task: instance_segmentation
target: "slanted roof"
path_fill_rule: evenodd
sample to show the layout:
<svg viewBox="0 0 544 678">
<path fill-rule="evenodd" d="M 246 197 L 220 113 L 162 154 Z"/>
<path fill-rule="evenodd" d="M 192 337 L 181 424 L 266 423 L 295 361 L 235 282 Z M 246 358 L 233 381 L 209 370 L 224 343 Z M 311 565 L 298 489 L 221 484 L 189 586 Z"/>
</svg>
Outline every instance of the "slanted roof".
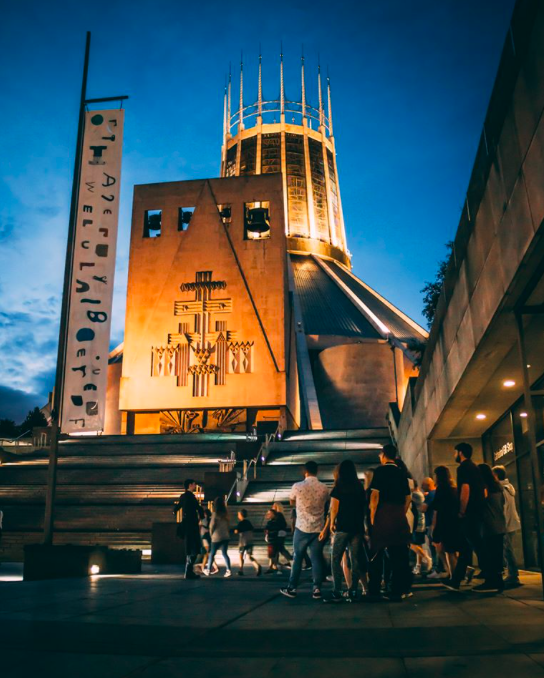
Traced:
<svg viewBox="0 0 544 678">
<path fill-rule="evenodd" d="M 384 338 L 391 335 L 401 342 L 406 342 L 412 340 L 425 341 L 429 334 L 414 321 L 366 284 L 336 262 L 313 255 L 309 256 L 291 254 L 294 272 L 296 290 L 300 300 L 306 334 L 357 336 L 364 338 Z"/>
<path fill-rule="evenodd" d="M 330 335 L 379 339 L 381 335 L 356 307 L 341 289 L 326 273 L 311 256 L 291 254 L 296 290 L 300 301 L 303 318 L 305 333 L 313 335 Z"/>
</svg>

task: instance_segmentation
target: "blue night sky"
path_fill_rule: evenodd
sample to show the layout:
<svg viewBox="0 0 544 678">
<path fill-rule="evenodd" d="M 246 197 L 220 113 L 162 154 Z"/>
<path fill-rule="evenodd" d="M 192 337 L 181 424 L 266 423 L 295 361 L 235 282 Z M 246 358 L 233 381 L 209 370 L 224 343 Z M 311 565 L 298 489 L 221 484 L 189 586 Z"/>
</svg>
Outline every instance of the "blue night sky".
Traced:
<svg viewBox="0 0 544 678">
<path fill-rule="evenodd" d="M 93 31 L 88 97 L 128 94 L 112 338 L 112 346 L 122 340 L 123 334 L 132 192 L 135 184 L 219 176 L 224 77 L 232 60 L 236 86 L 241 48 L 244 53 L 245 103 L 257 96 L 257 52 L 262 44 L 264 98 L 279 96 L 279 44 L 284 43 L 287 99 L 300 99 L 300 43 L 304 43 L 308 98 L 317 104 L 317 53 L 330 72 L 341 191 L 349 245 L 356 274 L 423 325 L 420 289 L 433 274 L 456 230 L 490 94 L 515 0 L 369 0 L 329 2 L 176 2 L 172 0 L 95 0 L 91 2 L 19 0 L 3 5 L 0 29 L 0 158 L 0 416 L 21 420 L 31 406 L 44 404 L 53 381 L 85 31 Z"/>
</svg>

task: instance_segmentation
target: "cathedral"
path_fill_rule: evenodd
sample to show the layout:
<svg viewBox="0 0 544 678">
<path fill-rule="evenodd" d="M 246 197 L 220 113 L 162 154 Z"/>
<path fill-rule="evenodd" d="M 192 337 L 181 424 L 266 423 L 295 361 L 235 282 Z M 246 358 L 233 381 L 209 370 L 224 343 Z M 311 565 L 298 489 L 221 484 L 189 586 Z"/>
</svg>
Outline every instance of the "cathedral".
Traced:
<svg viewBox="0 0 544 678">
<path fill-rule="evenodd" d="M 301 101 L 285 99 L 283 56 L 280 62 L 280 99 L 264 99 L 260 56 L 257 100 L 249 105 L 244 99 L 244 71 L 241 63 L 238 105 L 234 107 L 231 76 L 225 89 L 220 178 L 138 185 L 134 191 L 124 343 L 110 354 L 105 434 L 159 434 L 267 430 L 313 430 L 384 426 L 390 402 L 401 410 L 409 378 L 417 373 L 417 356 L 427 332 L 352 273 L 352 263 L 347 244 L 336 155 L 329 78 L 323 84 L 320 69 L 317 74 L 318 106 L 307 101 L 304 57 L 301 63 Z"/>
</svg>

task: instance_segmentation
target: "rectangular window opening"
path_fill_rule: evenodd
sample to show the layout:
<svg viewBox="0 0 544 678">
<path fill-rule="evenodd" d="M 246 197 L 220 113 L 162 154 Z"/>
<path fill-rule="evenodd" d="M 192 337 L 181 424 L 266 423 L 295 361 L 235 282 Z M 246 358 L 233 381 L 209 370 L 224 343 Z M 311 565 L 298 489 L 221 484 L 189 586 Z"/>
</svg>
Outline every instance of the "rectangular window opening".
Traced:
<svg viewBox="0 0 544 678">
<path fill-rule="evenodd" d="M 161 236 L 162 222 L 162 210 L 146 210 L 144 214 L 144 230 L 143 234 L 144 238 L 152 238 Z"/>
<path fill-rule="evenodd" d="M 231 204 L 221 204 L 217 206 L 218 210 L 221 218 L 224 224 L 230 225 L 232 220 L 232 208 Z"/>
<path fill-rule="evenodd" d="M 258 240 L 269 239 L 271 234 L 270 227 L 270 205 L 268 201 L 257 201 L 244 204 L 244 239 L 249 240 Z"/>
<path fill-rule="evenodd" d="M 194 212 L 196 207 L 180 207 L 178 211 L 178 231 L 187 231 Z"/>
</svg>

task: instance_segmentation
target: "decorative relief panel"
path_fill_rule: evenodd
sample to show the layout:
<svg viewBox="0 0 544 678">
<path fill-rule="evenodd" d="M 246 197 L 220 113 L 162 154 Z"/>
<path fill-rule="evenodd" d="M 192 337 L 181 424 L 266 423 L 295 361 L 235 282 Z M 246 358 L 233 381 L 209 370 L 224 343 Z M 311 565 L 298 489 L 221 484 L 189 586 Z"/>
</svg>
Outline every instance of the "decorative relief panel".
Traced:
<svg viewBox="0 0 544 678">
<path fill-rule="evenodd" d="M 195 282 L 181 283 L 180 288 L 181 292 L 194 292 L 195 298 L 191 300 L 176 301 L 174 305 L 174 316 L 189 319 L 179 323 L 178 332 L 169 334 L 167 346 L 152 347 L 151 376 L 155 377 L 166 376 L 177 376 L 177 385 L 183 387 L 192 382 L 192 397 L 203 397 L 208 395 L 211 377 L 217 386 L 225 385 L 227 373 L 238 374 L 251 373 L 253 369 L 253 341 L 244 341 L 239 339 L 236 332 L 227 329 L 227 320 L 217 320 L 215 316 L 232 313 L 233 303 L 232 298 L 212 298 L 212 293 L 226 289 L 226 282 L 212 280 L 212 271 L 197 272 Z"/>
</svg>

